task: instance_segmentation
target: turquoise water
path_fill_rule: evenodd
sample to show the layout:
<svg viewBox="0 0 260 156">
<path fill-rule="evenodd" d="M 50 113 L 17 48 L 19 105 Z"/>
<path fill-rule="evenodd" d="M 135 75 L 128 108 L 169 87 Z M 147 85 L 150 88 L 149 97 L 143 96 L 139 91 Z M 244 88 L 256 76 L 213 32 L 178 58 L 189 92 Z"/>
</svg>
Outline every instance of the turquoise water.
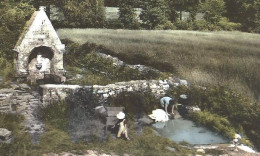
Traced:
<svg viewBox="0 0 260 156">
<path fill-rule="evenodd" d="M 153 126 L 159 134 L 172 140 L 178 143 L 184 141 L 188 142 L 190 144 L 212 144 L 227 143 L 230 141 L 223 137 L 218 134 L 211 131 L 204 127 L 196 126 L 193 122 L 189 120 L 184 120 L 181 116 L 180 118 L 169 120 L 170 121 L 164 123 L 162 122 L 158 122 L 153 124 Z"/>
</svg>

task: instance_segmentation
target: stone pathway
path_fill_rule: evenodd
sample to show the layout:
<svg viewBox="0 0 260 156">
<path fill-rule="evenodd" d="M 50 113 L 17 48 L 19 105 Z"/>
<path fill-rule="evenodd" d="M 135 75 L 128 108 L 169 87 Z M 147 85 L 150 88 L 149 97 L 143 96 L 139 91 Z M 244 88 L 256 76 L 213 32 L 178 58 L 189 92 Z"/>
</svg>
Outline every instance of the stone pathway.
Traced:
<svg viewBox="0 0 260 156">
<path fill-rule="evenodd" d="M 37 114 L 38 110 L 41 105 L 41 103 L 39 99 L 39 93 L 36 91 L 32 91 L 30 87 L 29 86 L 25 84 L 21 84 L 17 85 L 15 84 L 11 84 L 12 88 L 5 89 L 1 89 L 0 92 L 0 112 L 9 113 L 16 113 L 24 116 L 25 118 L 23 125 L 25 126 L 26 132 L 29 132 L 33 143 L 38 143 L 40 138 L 40 136 L 44 131 L 44 126 L 43 122 L 39 119 L 39 115 Z"/>
</svg>

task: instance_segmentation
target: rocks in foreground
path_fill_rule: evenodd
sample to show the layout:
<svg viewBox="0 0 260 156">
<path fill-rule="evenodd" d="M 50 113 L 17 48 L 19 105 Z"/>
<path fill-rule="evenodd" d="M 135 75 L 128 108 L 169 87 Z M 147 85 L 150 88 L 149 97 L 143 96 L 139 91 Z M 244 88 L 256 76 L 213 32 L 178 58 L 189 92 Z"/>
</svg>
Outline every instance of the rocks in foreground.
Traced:
<svg viewBox="0 0 260 156">
<path fill-rule="evenodd" d="M 0 128 L 0 143 L 11 143 L 12 139 L 12 132 L 4 128 Z"/>
</svg>

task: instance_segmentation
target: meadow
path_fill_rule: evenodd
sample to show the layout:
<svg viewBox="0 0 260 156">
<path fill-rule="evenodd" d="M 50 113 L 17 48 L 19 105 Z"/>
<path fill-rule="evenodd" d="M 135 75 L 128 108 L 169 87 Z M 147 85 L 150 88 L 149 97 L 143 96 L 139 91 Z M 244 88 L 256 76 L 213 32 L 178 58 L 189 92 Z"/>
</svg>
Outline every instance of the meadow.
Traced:
<svg viewBox="0 0 260 156">
<path fill-rule="evenodd" d="M 174 76 L 187 80 L 193 84 L 205 86 L 214 85 L 223 85 L 235 91 L 243 94 L 254 102 L 259 102 L 260 80 L 260 72 L 259 68 L 260 64 L 260 35 L 240 32 L 203 32 L 172 30 L 129 30 L 91 29 L 58 29 L 58 34 L 61 39 L 68 39 L 80 44 L 87 43 L 85 42 L 101 45 L 107 49 L 106 53 L 116 56 L 128 63 L 133 64 L 142 64 L 154 67 L 160 70 L 165 67 L 157 63 L 160 62 L 167 65 L 166 72 L 171 72 Z"/>
</svg>

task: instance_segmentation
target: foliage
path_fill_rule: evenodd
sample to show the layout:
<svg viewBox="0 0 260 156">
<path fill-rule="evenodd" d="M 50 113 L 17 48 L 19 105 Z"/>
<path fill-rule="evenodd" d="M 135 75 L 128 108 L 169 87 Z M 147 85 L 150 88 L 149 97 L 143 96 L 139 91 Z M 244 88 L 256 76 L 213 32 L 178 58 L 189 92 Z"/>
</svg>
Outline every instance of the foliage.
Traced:
<svg viewBox="0 0 260 156">
<path fill-rule="evenodd" d="M 123 92 L 121 93 L 115 97 L 111 97 L 109 101 L 111 106 L 125 107 L 125 111 L 131 115 L 129 116 L 136 116 L 144 114 L 150 114 L 154 109 L 158 108 L 159 104 L 157 101 L 159 101 L 152 93 L 146 92 Z"/>
<path fill-rule="evenodd" d="M 205 2 L 200 4 L 200 9 L 204 14 L 204 19 L 206 22 L 205 24 L 205 21 L 203 26 L 202 24 L 201 26 L 202 22 L 199 22 L 200 25 L 197 25 L 198 22 L 195 23 L 195 29 L 202 30 L 203 30 L 203 28 L 211 31 L 218 30 L 228 30 L 230 31 L 235 30 L 239 30 L 241 26 L 239 23 L 237 23 L 229 22 L 228 18 L 224 17 L 224 15 L 226 12 L 226 4 L 224 0 L 217 0 L 209 1 L 211 0 L 206 0 Z"/>
<path fill-rule="evenodd" d="M 133 7 L 135 2 L 132 0 L 120 0 L 119 7 L 119 18 L 120 22 L 124 25 L 124 28 L 131 29 L 137 29 L 138 27 L 138 22 L 136 18 L 135 9 Z"/>
<path fill-rule="evenodd" d="M 189 30 L 191 27 L 191 23 L 186 21 L 178 20 L 177 20 L 175 24 L 178 30 Z"/>
<path fill-rule="evenodd" d="M 260 17 L 260 13 L 259 9 L 260 5 L 260 1 L 258 0 L 250 1 L 252 0 L 225 0 L 227 8 L 226 11 L 227 9 L 225 16 L 231 21 L 236 23 L 240 23 L 242 31 L 254 32 L 259 33 Z"/>
<path fill-rule="evenodd" d="M 143 79 L 147 79 L 158 78 L 160 75 L 157 73 L 152 71 L 142 72 L 136 69 L 131 68 L 126 66 L 114 66 L 112 60 L 107 59 L 100 57 L 97 52 L 104 48 L 94 44 L 88 43 L 81 45 L 72 42 L 64 39 L 64 42 L 67 46 L 67 53 L 64 58 L 67 63 L 68 69 L 72 69 L 73 77 L 76 73 L 79 74 L 84 74 L 85 78 L 75 82 L 81 84 L 106 84 L 119 81 L 125 81 Z"/>
<path fill-rule="evenodd" d="M 166 10 L 166 15 L 169 21 L 173 23 L 177 20 L 178 16 L 178 15 L 176 11 L 175 0 L 165 0 L 167 9 Z"/>
<path fill-rule="evenodd" d="M 215 24 L 219 23 L 220 20 L 225 12 L 225 2 L 222 0 L 206 0 L 205 2 L 200 4 L 200 9 L 204 14 L 204 19 L 211 24 Z"/>
<path fill-rule="evenodd" d="M 63 101 L 59 102 L 55 102 L 55 103 L 50 105 L 45 108 L 44 107 L 41 111 L 43 119 L 45 122 L 55 127 L 52 128 L 58 128 L 56 129 L 64 130 L 66 131 L 68 127 L 68 104 Z"/>
<path fill-rule="evenodd" d="M 15 74 L 14 76 L 15 73 L 13 65 L 14 64 L 5 58 L 1 57 L 0 58 L 0 67 L 2 70 L 1 69 L 0 74 L 3 78 L 3 82 L 5 82 L 9 80 L 13 80 L 11 79 L 14 78 Z"/>
<path fill-rule="evenodd" d="M 196 20 L 196 16 L 199 10 L 199 8 L 200 0 L 188 0 L 187 9 L 187 11 L 191 14 L 189 16 L 189 20 L 194 22 Z"/>
<path fill-rule="evenodd" d="M 4 1 L 0 3 L 0 55 L 0 67 L 2 70 L 1 69 L 0 74 L 3 78 L 3 82 L 8 81 L 13 79 L 15 75 L 14 74 L 14 65 L 13 63 L 14 53 L 13 49 L 25 24 L 25 22 L 29 19 L 31 15 L 34 10 L 32 6 L 24 2 Z"/>
<path fill-rule="evenodd" d="M 206 111 L 201 112 L 191 113 L 189 116 L 189 118 L 199 124 L 204 125 L 216 132 L 220 133 L 221 135 L 226 137 L 230 139 L 233 139 L 235 132 L 236 132 L 232 125 L 227 119 L 227 118 L 216 115 Z"/>
<path fill-rule="evenodd" d="M 62 25 L 68 27 L 102 27 L 104 26 L 105 18 L 103 2 L 103 0 L 87 1 L 79 0 L 76 0 L 72 1 L 67 1 L 63 7 L 61 8 L 65 16 L 65 21 L 63 21 Z"/>
<path fill-rule="evenodd" d="M 0 20 L 1 18 L 0 25 L 0 57 L 6 59 L 10 62 L 13 58 L 13 54 L 15 53 L 11 50 L 13 49 L 18 38 L 21 32 L 22 31 L 26 21 L 30 18 L 31 15 L 34 10 L 32 6 L 26 3 L 20 2 L 15 3 L 11 1 L 4 1 L 0 3 Z"/>
<path fill-rule="evenodd" d="M 112 19 L 114 20 L 108 20 L 105 22 L 105 26 L 106 28 L 115 29 L 123 29 L 124 27 L 120 20 L 116 19 Z"/>
<path fill-rule="evenodd" d="M 142 10 L 140 16 L 140 18 L 143 22 L 144 27 L 148 29 L 154 29 L 160 25 L 164 25 L 165 22 L 167 22 L 166 13 L 166 4 L 164 0 L 144 0 L 142 3 Z"/>
<path fill-rule="evenodd" d="M 223 29 L 221 30 L 229 30 L 227 31 L 239 30 L 241 26 L 241 24 L 237 23 L 229 22 L 227 18 L 223 17 L 224 18 L 221 18 L 218 25 Z"/>
<path fill-rule="evenodd" d="M 176 26 L 172 23 L 169 21 L 167 21 L 163 24 L 159 25 L 154 28 L 157 30 L 175 30 L 176 28 Z"/>
<path fill-rule="evenodd" d="M 117 7 L 119 2 L 119 0 L 104 0 L 105 6 L 110 7 Z"/>
</svg>

